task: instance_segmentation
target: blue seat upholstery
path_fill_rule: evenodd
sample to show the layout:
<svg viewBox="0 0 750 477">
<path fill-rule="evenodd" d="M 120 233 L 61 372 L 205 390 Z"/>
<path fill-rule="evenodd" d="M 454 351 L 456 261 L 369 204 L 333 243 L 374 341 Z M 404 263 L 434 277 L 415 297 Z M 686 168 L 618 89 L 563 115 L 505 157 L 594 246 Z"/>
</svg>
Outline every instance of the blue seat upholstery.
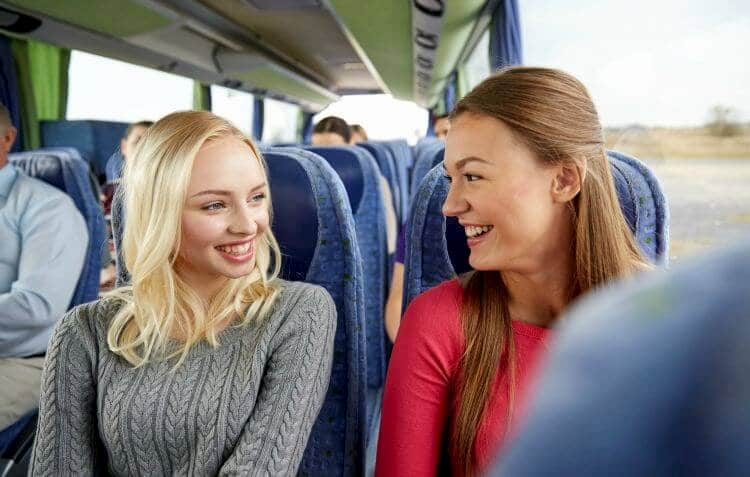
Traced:
<svg viewBox="0 0 750 477">
<path fill-rule="evenodd" d="M 362 258 L 359 250 L 355 225 L 347 194 L 338 175 L 326 161 L 316 154 L 296 148 L 262 148 L 268 167 L 268 177 L 273 206 L 272 229 L 279 243 L 282 255 L 281 277 L 287 280 L 308 282 L 324 287 L 334 299 L 338 315 L 332 371 L 327 395 L 311 434 L 299 471 L 299 475 L 358 475 L 362 473 L 366 439 L 366 362 L 365 317 Z M 120 255 L 124 216 L 121 203 L 116 195 L 112 210 L 113 233 L 118 255 L 118 284 L 127 282 L 128 277 Z"/>
<path fill-rule="evenodd" d="M 418 149 L 412 174 L 411 183 L 411 187 L 412 201 L 414 195 L 419 188 L 420 183 L 430 170 L 438 164 L 443 161 L 445 144 L 442 140 L 432 138 L 435 140 L 422 143 Z"/>
<path fill-rule="evenodd" d="M 13 165 L 28 175 L 54 186 L 69 195 L 86 221 L 89 238 L 85 261 L 69 307 L 95 300 L 98 296 L 101 258 L 101 249 L 105 244 L 105 233 L 103 213 L 89 181 L 88 166 L 85 162 L 61 150 L 46 150 L 11 154 L 9 158 Z"/>
<path fill-rule="evenodd" d="M 128 123 L 88 120 L 57 120 L 53 121 L 41 121 L 40 126 L 41 140 L 43 147 L 58 146 L 74 147 L 79 150 L 84 160 L 91 164 L 91 168 L 98 177 L 104 176 L 107 161 L 113 152 L 119 147 L 120 141 L 128 126 Z"/>
<path fill-rule="evenodd" d="M 356 230 L 352 213 L 344 186 L 333 168 L 321 157 L 311 152 L 292 148 L 271 148 L 263 151 L 268 166 L 270 187 L 274 210 L 273 230 L 280 244 L 285 263 L 283 278 L 291 280 L 301 280 L 323 286 L 333 297 L 338 313 L 332 373 L 325 401 L 312 431 L 299 471 L 299 475 L 360 475 L 363 471 L 366 440 L 366 365 L 365 318 L 362 258 L 358 247 Z"/>
<path fill-rule="evenodd" d="M 409 223 L 406 245 L 404 293 L 404 307 L 415 297 L 422 292 L 471 269 L 468 262 L 469 252 L 464 231 L 455 218 L 443 216 L 441 209 L 449 188 L 442 165 L 438 165 L 427 174 L 415 195 Z M 636 159 L 618 152 L 607 151 L 622 211 L 646 258 L 657 264 L 666 264 L 668 257 L 668 209 L 665 197 L 657 180 L 647 166 Z"/>
<path fill-rule="evenodd" d="M 403 221 L 405 221 L 408 215 L 410 191 L 410 176 L 414 162 L 412 154 L 407 142 L 402 139 L 383 141 L 381 143 L 386 146 L 393 156 L 399 187 Z"/>
<path fill-rule="evenodd" d="M 121 177 L 122 172 L 122 168 L 124 164 L 124 158 L 119 148 L 113 152 L 107 161 L 105 167 L 105 174 L 107 183 L 113 183 Z"/>
<path fill-rule="evenodd" d="M 333 168 L 342 180 L 348 195 L 353 212 L 359 247 L 363 262 L 367 357 L 367 372 L 368 396 L 372 390 L 377 392 L 383 385 L 386 369 L 385 335 L 383 317 L 384 312 L 387 252 L 386 247 L 385 220 L 382 198 L 379 186 L 379 171 L 373 158 L 360 148 L 348 146 L 312 147 L 305 148 L 323 157 Z M 377 404 L 375 399 L 368 399 L 368 427 Z"/>
<path fill-rule="evenodd" d="M 750 442 L 746 437 L 750 422 L 750 387 L 748 383 L 750 328 L 750 235 L 743 242 L 680 264 L 665 274 L 651 274 L 585 296 L 569 313 L 561 324 L 523 425 L 498 462 L 491 476 L 698 476 L 709 475 L 737 477 L 750 475 Z"/>
<path fill-rule="evenodd" d="M 406 217 L 402 214 L 401 203 L 401 195 L 398 177 L 396 170 L 396 166 L 392 155 L 388 150 L 388 148 L 382 144 L 374 142 L 361 142 L 356 145 L 362 148 L 372 155 L 376 162 L 381 173 L 389 185 L 392 197 L 393 209 L 396 215 L 399 224 L 403 223 Z"/>
</svg>

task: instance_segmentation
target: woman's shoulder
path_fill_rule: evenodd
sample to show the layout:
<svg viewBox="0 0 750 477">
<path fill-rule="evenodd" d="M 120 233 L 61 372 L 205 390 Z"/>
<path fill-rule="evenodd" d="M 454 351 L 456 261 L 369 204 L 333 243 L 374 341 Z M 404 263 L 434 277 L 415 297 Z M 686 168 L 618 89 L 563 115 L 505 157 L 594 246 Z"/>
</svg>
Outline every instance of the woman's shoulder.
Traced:
<svg viewBox="0 0 750 477">
<path fill-rule="evenodd" d="M 79 305 L 73 308 L 66 313 L 57 325 L 51 341 L 51 348 L 57 343 L 73 341 L 81 342 L 88 347 L 90 346 L 97 347 L 96 343 L 106 339 L 106 334 L 109 324 L 114 316 L 123 304 L 122 300 L 116 298 L 106 297 L 97 300 Z"/>
<path fill-rule="evenodd" d="M 454 344 L 462 342 L 462 333 L 459 315 L 463 292 L 463 287 L 457 278 L 442 283 L 420 294 L 409 304 L 403 317 L 399 331 L 399 337 L 405 330 L 407 334 L 413 334 L 420 339 L 426 339 L 432 342 L 444 340 L 448 343 Z"/>
<path fill-rule="evenodd" d="M 335 304 L 330 294 L 323 287 L 309 283 L 288 281 L 279 279 L 277 284 L 280 290 L 278 298 L 277 311 L 286 316 L 293 316 L 306 315 L 312 313 L 316 321 L 333 321 L 335 324 L 336 316 L 336 309 Z"/>
</svg>

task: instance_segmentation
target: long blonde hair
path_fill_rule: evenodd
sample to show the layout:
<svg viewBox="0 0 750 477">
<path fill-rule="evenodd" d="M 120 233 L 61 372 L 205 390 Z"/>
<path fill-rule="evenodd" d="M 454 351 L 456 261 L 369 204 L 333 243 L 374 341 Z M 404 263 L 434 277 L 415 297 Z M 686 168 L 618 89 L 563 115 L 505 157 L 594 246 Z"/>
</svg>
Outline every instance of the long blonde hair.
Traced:
<svg viewBox="0 0 750 477">
<path fill-rule="evenodd" d="M 578 167 L 582 179 L 581 190 L 571 203 L 574 210 L 574 231 L 572 249 L 575 263 L 570 300 L 603 283 L 648 267 L 621 211 L 605 149 L 602 130 L 595 107 L 584 85 L 567 73 L 549 68 L 512 67 L 500 71 L 484 81 L 457 103 L 451 117 L 455 118 L 464 114 L 475 114 L 501 120 L 547 164 L 570 163 Z M 511 319 L 508 307 L 509 294 L 500 272 L 475 271 L 466 279 L 460 316 L 466 341 L 466 350 L 462 358 L 457 413 L 451 439 L 451 449 L 454 460 L 467 476 L 474 472 L 472 458 L 478 428 L 487 406 L 498 368 L 502 363 L 509 377 L 509 419 L 512 415 L 515 374 L 514 350 Z"/>
<path fill-rule="evenodd" d="M 211 113 L 202 111 L 188 111 L 169 114 L 151 126 L 139 143 L 133 156 L 125 164 L 123 179 L 119 188 L 127 215 L 122 242 L 124 262 L 131 277 L 130 285 L 114 290 L 110 295 L 124 302 L 110 324 L 107 337 L 108 347 L 137 368 L 154 360 L 178 358 L 176 366 L 180 364 L 194 345 L 204 339 L 213 346 L 218 346 L 217 336 L 220 327 L 239 318 L 241 324 L 264 318 L 270 310 L 279 291 L 275 282 L 279 272 L 281 256 L 277 242 L 269 226 L 257 243 L 255 269 L 248 275 L 230 281 L 206 303 L 175 271 L 175 262 L 180 249 L 181 219 L 194 160 L 200 149 L 206 142 L 225 137 L 236 137 L 246 143 L 266 174 L 264 160 L 253 142 L 227 121 Z M 170 337 L 177 333 L 183 338 L 178 346 L 170 346 Z M 267 203 L 270 215 L 272 211 L 269 192 Z"/>
</svg>

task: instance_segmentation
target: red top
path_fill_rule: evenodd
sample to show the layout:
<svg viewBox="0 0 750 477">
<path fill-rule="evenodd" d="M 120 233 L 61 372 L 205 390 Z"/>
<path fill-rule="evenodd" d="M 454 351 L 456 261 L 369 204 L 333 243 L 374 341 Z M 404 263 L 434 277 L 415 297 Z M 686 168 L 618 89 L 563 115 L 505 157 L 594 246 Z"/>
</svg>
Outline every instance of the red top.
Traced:
<svg viewBox="0 0 750 477">
<path fill-rule="evenodd" d="M 429 476 L 437 474 L 441 458 L 447 456 L 448 419 L 454 419 L 458 368 L 465 344 L 459 313 L 464 289 L 456 279 L 444 283 L 418 296 L 409 306 L 403 318 L 391 358 L 384 393 L 376 466 L 376 476 Z M 474 452 L 474 467 L 480 471 L 488 465 L 501 445 L 507 425 L 508 405 L 507 377 L 499 369 L 488 407 L 479 426 Z M 528 397 L 524 393 L 530 382 L 550 335 L 548 329 L 513 320 L 513 328 L 517 367 L 516 378 L 518 384 L 514 397 L 513 423 L 515 425 Z M 452 475 L 462 475 L 461 471 L 454 467 Z"/>
</svg>

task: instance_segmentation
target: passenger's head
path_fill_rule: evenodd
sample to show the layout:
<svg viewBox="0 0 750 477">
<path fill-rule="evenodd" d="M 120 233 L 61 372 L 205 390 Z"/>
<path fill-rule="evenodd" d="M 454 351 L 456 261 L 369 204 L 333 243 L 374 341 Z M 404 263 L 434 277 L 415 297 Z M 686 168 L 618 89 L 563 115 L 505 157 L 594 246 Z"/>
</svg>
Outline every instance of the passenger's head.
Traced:
<svg viewBox="0 0 750 477">
<path fill-rule="evenodd" d="M 16 128 L 13 126 L 8 109 L 0 102 L 0 168 L 4 167 L 8 162 L 8 155 L 16 138 L 17 132 Z"/>
<path fill-rule="evenodd" d="M 448 114 L 444 114 L 435 117 L 433 121 L 433 128 L 435 135 L 438 139 L 445 140 L 450 130 L 451 126 L 450 118 Z"/>
<path fill-rule="evenodd" d="M 120 147 L 122 155 L 126 160 L 134 154 L 136 147 L 149 127 L 153 125 L 153 121 L 140 121 L 135 123 L 130 124 L 126 130 L 124 135 L 121 140 Z"/>
<path fill-rule="evenodd" d="M 368 140 L 368 136 L 367 136 L 366 132 L 362 126 L 358 124 L 354 124 L 350 126 L 351 133 L 350 144 L 355 144 L 359 142 L 364 142 Z"/>
<path fill-rule="evenodd" d="M 543 68 L 516 67 L 506 69 L 485 80 L 458 102 L 451 116 L 451 130 L 446 141 L 445 168 L 452 181 L 444 209 L 445 215 L 454 216 L 465 226 L 471 249 L 469 262 L 476 271 L 466 280 L 461 319 L 467 343 L 467 352 L 462 359 L 461 397 L 452 442 L 453 458 L 470 474 L 472 449 L 479 423 L 486 408 L 490 387 L 504 350 L 508 350 L 511 357 L 506 369 L 513 373 L 511 318 L 508 303 L 511 298 L 505 280 L 512 276 L 547 276 L 554 272 L 567 277 L 567 288 L 560 291 L 568 302 L 582 293 L 609 280 L 624 276 L 646 266 L 620 208 L 604 146 L 603 133 L 595 107 L 585 87 L 575 78 L 561 71 Z"/>
<path fill-rule="evenodd" d="M 163 351 L 163 337 L 176 335 L 185 337 L 185 346 L 179 353 L 186 353 L 191 345 L 203 338 L 215 344 L 217 326 L 239 316 L 247 320 L 261 316 L 267 311 L 275 293 L 273 282 L 280 267 L 280 252 L 270 228 L 271 203 L 264 162 L 256 146 L 236 128 L 225 120 L 208 112 L 191 111 L 169 114 L 149 128 L 135 154 L 125 165 L 122 187 L 126 217 L 123 239 L 124 262 L 131 276 L 131 287 L 118 294 L 130 302 L 110 329 L 109 342 L 111 348 L 137 366 Z"/>
<path fill-rule="evenodd" d="M 446 215 L 458 216 L 460 223 L 491 230 L 473 240 L 470 262 L 475 269 L 531 271 L 545 267 L 549 263 L 550 255 L 566 251 L 574 243 L 579 264 L 577 276 L 583 289 L 616 275 L 641 255 L 621 211 L 604 147 L 603 133 L 595 107 L 585 87 L 573 77 L 561 71 L 543 68 L 516 67 L 504 70 L 482 82 L 456 105 L 451 117 L 452 129 L 446 143 L 445 166 L 453 181 L 443 209 Z M 469 227 L 466 232 L 471 235 L 479 230 Z"/>
<path fill-rule="evenodd" d="M 351 137 L 351 131 L 349 125 L 341 118 L 333 116 L 329 116 L 321 120 L 314 126 L 311 139 L 313 145 L 345 145 L 350 143 Z"/>
</svg>

